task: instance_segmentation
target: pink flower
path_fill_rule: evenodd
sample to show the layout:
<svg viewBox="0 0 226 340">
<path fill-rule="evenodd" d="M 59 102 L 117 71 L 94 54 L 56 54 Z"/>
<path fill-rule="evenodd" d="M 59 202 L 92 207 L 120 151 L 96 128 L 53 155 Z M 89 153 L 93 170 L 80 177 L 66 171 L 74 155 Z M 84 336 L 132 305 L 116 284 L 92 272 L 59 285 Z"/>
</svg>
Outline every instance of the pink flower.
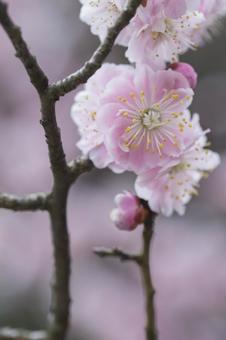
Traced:
<svg viewBox="0 0 226 340">
<path fill-rule="evenodd" d="M 148 201 L 150 208 L 157 213 L 161 213 L 166 216 L 171 216 L 174 211 L 181 215 L 185 214 L 185 205 L 191 200 L 192 196 L 198 194 L 197 188 L 201 178 L 206 177 L 207 173 L 215 169 L 220 164 L 220 158 L 218 154 L 206 149 L 205 145 L 207 141 L 204 133 L 199 139 L 194 141 L 194 143 L 186 148 L 179 157 L 172 159 L 165 166 L 154 168 L 138 176 L 135 186 L 138 196 Z M 192 123 L 199 125 L 197 115 L 195 115 Z M 198 125 L 197 127 L 198 131 L 200 128 Z"/>
<path fill-rule="evenodd" d="M 126 77 L 122 76 L 116 77 L 109 83 L 100 101 L 101 102 L 100 109 L 97 115 L 97 121 L 98 129 L 102 131 L 106 148 L 113 159 L 125 169 L 139 173 L 156 166 L 158 164 L 166 162 L 169 156 L 175 156 L 179 154 L 188 140 L 193 138 L 194 130 L 190 121 L 190 115 L 187 109 L 192 100 L 193 92 L 184 76 L 179 73 L 171 70 L 153 72 L 149 66 L 139 66 Z"/>
<path fill-rule="evenodd" d="M 178 62 L 180 63 L 175 63 L 170 65 L 170 68 L 184 75 L 185 77 L 188 81 L 191 88 L 193 89 L 196 87 L 197 83 L 197 78 L 198 76 L 196 72 L 193 67 L 189 64 L 188 63 Z"/>
<path fill-rule="evenodd" d="M 144 209 L 140 202 L 138 198 L 131 193 L 127 191 L 124 191 L 123 193 L 116 195 L 115 200 L 117 207 L 116 209 L 112 210 L 111 215 L 110 214 L 111 219 L 115 224 L 118 229 L 123 230 L 131 231 L 133 230 L 140 224 L 144 221 L 145 213 Z"/>
<path fill-rule="evenodd" d="M 182 54 L 190 48 L 195 48 L 196 40 L 193 39 L 194 34 L 203 23 L 205 19 L 203 14 L 199 11 L 189 10 L 189 1 L 185 3 L 183 0 L 172 0 L 170 1 L 148 1 L 145 7 L 141 6 L 138 8 L 137 13 L 128 26 L 122 31 L 117 40 L 118 44 L 128 47 L 126 54 L 130 62 L 146 62 L 151 61 L 152 63 L 173 62 L 177 61 L 178 55 Z"/>
<path fill-rule="evenodd" d="M 116 42 L 121 45 L 128 47 L 126 55 L 131 62 L 141 62 L 150 63 L 153 68 L 163 68 L 166 61 L 175 62 L 178 55 L 184 53 L 190 48 L 196 47 L 193 40 L 194 33 L 204 21 L 204 17 L 202 13 L 197 11 L 201 0 L 148 0 L 139 6 L 136 14 L 129 24 L 119 35 Z M 126 8 L 127 0 L 81 0 L 82 6 L 80 16 L 81 20 L 89 25 L 93 34 L 98 35 L 101 41 L 105 38 L 109 28 L 112 27 L 124 9 Z"/>
<path fill-rule="evenodd" d="M 100 109 L 100 99 L 103 92 L 111 80 L 121 73 L 124 78 L 131 70 L 130 66 L 117 66 L 113 64 L 105 64 L 88 81 L 85 86 L 85 89 L 81 91 L 76 95 L 74 104 L 71 111 L 72 118 L 78 127 L 81 137 L 77 145 L 84 155 L 89 156 L 97 168 L 103 168 L 108 166 L 118 173 L 124 170 L 113 162 L 113 158 L 106 149 L 104 142 L 104 135 L 97 127 L 97 116 Z"/>
</svg>

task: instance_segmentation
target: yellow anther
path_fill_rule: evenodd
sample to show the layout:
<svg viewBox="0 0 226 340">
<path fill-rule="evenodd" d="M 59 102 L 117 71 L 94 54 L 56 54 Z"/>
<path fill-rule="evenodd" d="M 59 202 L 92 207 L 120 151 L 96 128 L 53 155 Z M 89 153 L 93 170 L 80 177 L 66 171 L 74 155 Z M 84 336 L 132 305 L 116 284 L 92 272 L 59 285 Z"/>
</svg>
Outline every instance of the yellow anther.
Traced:
<svg viewBox="0 0 226 340">
<path fill-rule="evenodd" d="M 151 35 L 154 41 L 155 40 L 158 38 L 159 34 L 158 32 L 151 32 Z"/>
<path fill-rule="evenodd" d="M 96 118 L 96 112 L 91 112 L 90 114 L 92 119 L 95 120 Z"/>
<path fill-rule="evenodd" d="M 178 118 L 179 116 L 180 115 L 176 112 L 173 112 L 172 115 L 174 118 Z"/>
<path fill-rule="evenodd" d="M 177 100 L 179 97 L 179 95 L 177 94 L 172 94 L 171 97 L 173 100 Z"/>
<path fill-rule="evenodd" d="M 130 126 L 126 128 L 125 131 L 127 133 L 129 133 L 132 129 Z"/>
</svg>

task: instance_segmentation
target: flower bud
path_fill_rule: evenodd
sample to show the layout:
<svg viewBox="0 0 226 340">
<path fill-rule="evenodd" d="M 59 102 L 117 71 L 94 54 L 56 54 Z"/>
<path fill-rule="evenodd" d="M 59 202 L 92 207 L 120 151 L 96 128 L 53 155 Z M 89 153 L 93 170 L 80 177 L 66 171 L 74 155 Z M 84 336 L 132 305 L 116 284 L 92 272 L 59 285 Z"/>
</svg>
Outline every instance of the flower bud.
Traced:
<svg viewBox="0 0 226 340">
<path fill-rule="evenodd" d="M 180 73 L 187 79 L 189 83 L 191 88 L 193 89 L 196 87 L 197 83 L 197 74 L 193 67 L 189 64 L 188 63 L 178 62 L 179 63 L 174 63 L 170 65 L 170 68 Z"/>
<path fill-rule="evenodd" d="M 135 229 L 138 225 L 139 224 L 143 223 L 145 218 L 145 211 L 138 197 L 127 191 L 123 191 L 125 192 L 116 195 L 115 200 L 117 207 L 116 209 L 113 209 L 110 215 L 111 219 L 115 224 L 118 229 L 123 230 L 131 231 Z"/>
</svg>

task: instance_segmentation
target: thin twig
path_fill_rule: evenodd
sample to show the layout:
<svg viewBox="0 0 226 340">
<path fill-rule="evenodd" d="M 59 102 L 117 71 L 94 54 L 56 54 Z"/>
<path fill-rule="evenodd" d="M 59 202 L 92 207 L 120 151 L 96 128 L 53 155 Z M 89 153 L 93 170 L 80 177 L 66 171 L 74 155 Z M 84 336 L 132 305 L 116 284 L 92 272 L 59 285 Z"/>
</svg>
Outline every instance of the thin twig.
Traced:
<svg viewBox="0 0 226 340">
<path fill-rule="evenodd" d="M 16 51 L 16 56 L 20 59 L 24 66 L 29 76 L 31 82 L 34 86 L 37 89 L 38 93 L 43 93 L 48 87 L 48 80 L 46 76 L 39 65 L 36 59 L 30 52 L 26 43 L 23 38 L 21 33 L 21 29 L 17 26 L 14 23 L 10 17 L 7 10 L 7 5 L 4 1 L 0 1 L 0 22 L 12 43 Z"/>
<path fill-rule="evenodd" d="M 35 331 L 31 332 L 23 330 L 12 329 L 8 328 L 2 328 L 4 329 L 0 329 L 0 340 L 46 340 L 46 332 L 42 331 Z"/>
<path fill-rule="evenodd" d="M 31 211 L 44 210 L 48 210 L 49 208 L 49 203 L 51 195 L 50 194 L 40 193 L 36 193 L 27 195 L 23 197 L 21 197 L 14 195 L 10 194 L 0 193 L 0 208 L 2 208 L 17 211 Z"/>
<path fill-rule="evenodd" d="M 108 34 L 104 40 L 93 54 L 89 61 L 86 62 L 83 67 L 74 73 L 68 76 L 62 80 L 50 86 L 51 95 L 57 100 L 61 96 L 63 96 L 71 91 L 76 89 L 78 85 L 85 83 L 101 66 L 105 59 L 107 57 L 111 50 L 117 37 L 123 28 L 126 27 L 135 14 L 137 9 L 141 2 L 141 0 L 130 0 L 126 8 L 119 17 L 114 26 L 108 30 Z"/>
<path fill-rule="evenodd" d="M 94 253 L 98 256 L 102 258 L 110 257 L 114 257 L 119 258 L 122 262 L 127 261 L 131 261 L 137 263 L 138 265 L 142 265 L 141 264 L 142 259 L 141 259 L 140 255 L 136 255 L 128 254 L 117 248 L 111 249 L 112 248 L 98 247 L 94 249 Z"/>
</svg>

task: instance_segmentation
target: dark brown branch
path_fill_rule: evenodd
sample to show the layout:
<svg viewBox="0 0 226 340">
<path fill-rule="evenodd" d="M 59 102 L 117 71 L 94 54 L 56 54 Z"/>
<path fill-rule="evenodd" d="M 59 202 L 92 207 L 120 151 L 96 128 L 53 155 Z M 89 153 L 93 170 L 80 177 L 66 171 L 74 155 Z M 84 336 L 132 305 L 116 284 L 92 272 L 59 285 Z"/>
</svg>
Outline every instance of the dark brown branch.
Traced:
<svg viewBox="0 0 226 340">
<path fill-rule="evenodd" d="M 23 330 L 18 330 L 7 328 L 2 328 L 4 329 L 0 329 L 0 340 L 46 340 L 46 333 L 43 331 L 35 331 L 31 332 Z"/>
<path fill-rule="evenodd" d="M 20 28 L 14 24 L 12 20 L 8 14 L 7 8 L 7 4 L 0 0 L 0 22 L 3 28 L 9 37 L 16 51 L 16 56 L 20 59 L 24 66 L 30 78 L 31 83 L 32 83 L 39 93 L 43 93 L 48 87 L 48 80 L 46 76 L 39 65 L 36 59 L 30 52 L 26 43 L 23 39 Z"/>
<path fill-rule="evenodd" d="M 52 285 L 52 298 L 49 316 L 49 322 L 47 331 L 48 335 L 48 340 L 64 340 L 69 325 L 70 309 L 70 270 L 71 265 L 70 256 L 70 248 L 66 212 L 67 200 L 69 187 L 59 182 L 55 183 L 53 190 L 52 207 L 50 211 L 51 225 L 53 245 L 54 255 L 54 271 Z"/>
<path fill-rule="evenodd" d="M 44 129 L 46 140 L 48 147 L 50 163 L 54 179 L 51 201 L 50 212 L 51 226 L 54 254 L 54 272 L 52 286 L 52 299 L 49 317 L 48 332 L 48 340 L 63 340 L 65 337 L 69 322 L 70 306 L 70 292 L 69 288 L 70 272 L 70 248 L 66 213 L 68 192 L 70 187 L 71 182 L 70 175 L 66 161 L 61 138 L 60 130 L 57 124 L 55 110 L 55 102 L 47 95 L 41 96 L 42 114 L 42 118 L 41 123 Z"/>
<path fill-rule="evenodd" d="M 57 125 L 55 110 L 55 103 L 50 96 L 48 92 L 48 83 L 47 78 L 30 52 L 22 37 L 20 29 L 13 23 L 8 14 L 6 5 L 0 0 L 0 22 L 10 39 L 15 48 L 17 56 L 23 64 L 29 76 L 32 83 L 36 88 L 40 98 L 42 111 L 42 118 L 41 123 L 44 129 L 49 152 L 49 157 L 54 180 L 52 193 L 48 208 L 50 213 L 54 252 L 54 279 L 52 287 L 52 302 L 49 326 L 48 329 L 48 340 L 64 340 L 69 320 L 69 309 L 70 305 L 69 290 L 70 265 L 69 242 L 66 217 L 66 206 L 69 187 L 71 183 L 70 173 L 67 166 L 61 138 L 60 131 Z"/>
<path fill-rule="evenodd" d="M 57 100 L 61 96 L 63 96 L 71 91 L 76 89 L 77 86 L 84 83 L 100 68 L 106 57 L 107 57 L 111 50 L 118 35 L 123 28 L 128 25 L 129 21 L 132 19 L 135 14 L 137 9 L 141 2 L 141 0 L 130 0 L 126 9 L 120 16 L 113 27 L 109 29 L 108 33 L 104 41 L 99 46 L 92 56 L 88 62 L 86 62 L 82 68 L 76 72 L 68 76 L 64 79 L 50 86 L 51 95 Z"/>
<path fill-rule="evenodd" d="M 48 210 L 49 206 L 50 194 L 38 193 L 30 194 L 26 196 L 22 197 L 15 196 L 10 194 L 0 193 L 0 208 L 2 208 L 17 211 L 29 211 L 44 210 Z"/>
<path fill-rule="evenodd" d="M 48 146 L 49 156 L 51 168 L 55 181 L 60 180 L 67 178 L 68 172 L 65 154 L 63 148 L 60 130 L 57 124 L 56 117 L 55 106 L 55 102 L 49 97 L 47 92 L 47 94 L 41 96 L 41 106 L 42 118 L 40 122 L 44 129 L 46 140 Z M 65 183 L 61 183 L 62 185 Z"/>
</svg>

